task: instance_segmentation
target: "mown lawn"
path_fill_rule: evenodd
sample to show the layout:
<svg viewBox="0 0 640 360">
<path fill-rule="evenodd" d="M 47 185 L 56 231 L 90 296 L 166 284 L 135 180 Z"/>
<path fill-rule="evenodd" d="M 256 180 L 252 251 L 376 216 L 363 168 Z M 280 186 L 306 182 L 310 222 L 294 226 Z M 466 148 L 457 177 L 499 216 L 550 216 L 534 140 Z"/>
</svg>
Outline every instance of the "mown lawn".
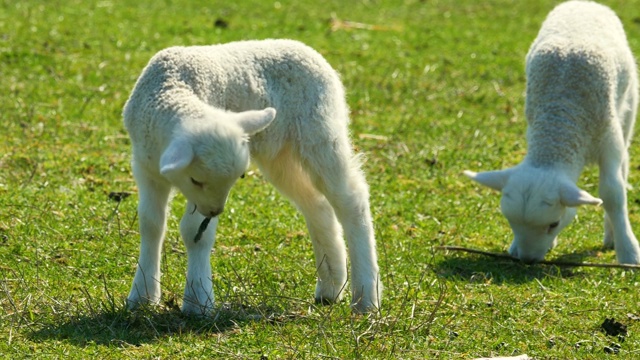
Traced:
<svg viewBox="0 0 640 360">
<path fill-rule="evenodd" d="M 499 210 L 499 195 L 464 179 L 461 171 L 495 169 L 516 164 L 526 154 L 524 107 L 524 56 L 545 16 L 557 2 L 532 0 L 280 1 L 64 1 L 0 1 L 0 320 L 0 354 L 8 358 L 183 358 L 200 357 L 233 359 L 322 358 L 466 359 L 482 356 L 527 354 L 538 359 L 640 358 L 640 275 L 630 270 L 527 265 L 478 256 L 436 250 L 439 245 L 457 245 L 504 253 L 512 235 Z M 302 216 L 254 170 L 234 188 L 221 220 L 212 261 L 217 314 L 211 319 L 190 318 L 179 314 L 187 259 L 177 230 L 185 199 L 176 195 L 164 249 L 162 305 L 129 313 L 124 305 L 138 257 L 137 192 L 130 170 L 130 145 L 121 120 L 121 110 L 143 66 L 155 52 L 168 46 L 217 43 L 262 38 L 294 38 L 316 48 L 341 73 L 352 112 L 352 142 L 365 156 L 385 292 L 381 312 L 368 316 L 352 315 L 347 302 L 332 306 L 314 306 L 315 264 Z M 563 231 L 559 245 L 546 258 L 603 263 L 615 263 L 614 252 L 601 250 L 603 208 L 582 208 L 574 224 Z M 617 0 L 604 2 L 620 14 L 634 52 L 640 56 L 640 0 Z M 637 187 L 629 192 L 631 221 L 640 230 L 640 147 L 632 145 L 630 182 Z M 607 336 L 599 327 L 607 317 L 627 325 L 627 337 Z M 597 194 L 597 170 L 588 169 L 579 185 Z M 119 200 L 112 193 L 131 194 Z"/>
</svg>

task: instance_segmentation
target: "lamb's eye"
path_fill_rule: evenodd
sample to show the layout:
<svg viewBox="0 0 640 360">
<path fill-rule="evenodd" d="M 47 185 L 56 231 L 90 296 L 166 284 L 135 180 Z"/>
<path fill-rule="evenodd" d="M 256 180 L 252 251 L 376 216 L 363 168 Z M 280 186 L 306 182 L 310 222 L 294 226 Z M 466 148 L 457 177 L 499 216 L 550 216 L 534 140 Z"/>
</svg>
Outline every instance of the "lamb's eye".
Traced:
<svg viewBox="0 0 640 360">
<path fill-rule="evenodd" d="M 203 183 L 198 181 L 193 178 L 190 178 L 193 185 L 197 186 L 198 187 L 203 187 Z"/>
<path fill-rule="evenodd" d="M 555 229 L 555 228 L 559 226 L 559 221 L 557 221 L 555 222 L 550 224 L 549 226 L 549 230 Z"/>
</svg>

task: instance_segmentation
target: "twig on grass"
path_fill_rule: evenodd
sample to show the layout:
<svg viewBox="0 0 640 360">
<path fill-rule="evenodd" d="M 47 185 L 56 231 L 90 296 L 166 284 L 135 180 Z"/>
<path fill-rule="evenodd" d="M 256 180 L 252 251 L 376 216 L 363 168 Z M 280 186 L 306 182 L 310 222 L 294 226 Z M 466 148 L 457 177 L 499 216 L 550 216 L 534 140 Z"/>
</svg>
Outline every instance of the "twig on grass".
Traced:
<svg viewBox="0 0 640 360">
<path fill-rule="evenodd" d="M 205 232 L 208 225 L 211 220 L 211 217 L 205 217 L 201 223 L 196 234 L 194 238 L 194 243 L 196 243 L 201 239 L 204 232 Z"/>
<path fill-rule="evenodd" d="M 361 30 L 386 31 L 399 31 L 402 29 L 397 26 L 385 26 L 362 23 L 346 20 L 342 20 L 338 18 L 335 13 L 332 13 L 330 20 L 330 28 L 332 32 L 340 30 L 350 30 L 354 29 Z"/>
<path fill-rule="evenodd" d="M 536 262 L 537 264 L 552 265 L 563 267 L 588 267 L 611 268 L 634 269 L 640 269 L 640 265 L 626 264 L 616 264 L 594 263 L 575 262 L 551 260 L 544 260 Z M 509 260 L 516 262 L 521 262 L 519 259 L 503 253 L 496 253 L 480 250 L 457 246 L 438 246 L 434 248 L 437 250 L 458 251 L 476 254 Z"/>
</svg>

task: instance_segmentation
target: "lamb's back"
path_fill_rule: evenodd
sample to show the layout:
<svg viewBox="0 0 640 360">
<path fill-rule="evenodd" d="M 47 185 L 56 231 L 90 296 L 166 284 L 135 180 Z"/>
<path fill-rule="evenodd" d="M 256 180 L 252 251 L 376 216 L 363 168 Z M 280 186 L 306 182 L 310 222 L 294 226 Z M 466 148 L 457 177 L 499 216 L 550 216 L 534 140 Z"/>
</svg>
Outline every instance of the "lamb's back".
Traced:
<svg viewBox="0 0 640 360">
<path fill-rule="evenodd" d="M 232 111 L 239 111 L 277 105 L 272 103 L 285 102 L 310 92 L 325 92 L 328 87 L 335 88 L 339 81 L 337 74 L 318 52 L 301 43 L 291 40 L 263 40 L 261 41 L 243 41 L 211 46 L 174 47 L 163 50 L 153 57 L 141 78 L 149 78 L 156 90 L 160 92 L 172 87 L 181 86 L 189 89 L 202 100 L 210 105 Z"/>
<path fill-rule="evenodd" d="M 604 134 L 609 134 L 612 123 L 629 83 L 629 75 L 635 73 L 635 64 L 621 24 L 615 13 L 605 6 L 590 2 L 572 1 L 560 5 L 551 12 L 544 23 L 526 58 L 527 86 L 526 113 L 529 124 L 528 139 L 533 156 L 549 158 L 549 153 L 555 153 L 554 157 L 566 157 L 565 161 L 570 161 L 573 156 L 583 157 L 584 162 L 596 161 L 599 146 Z M 541 162 L 555 161 L 548 159 Z"/>
<path fill-rule="evenodd" d="M 317 142 L 331 141 L 347 130 L 348 110 L 343 87 L 338 74 L 318 52 L 300 42 L 292 40 L 256 40 L 206 46 L 172 47 L 161 51 L 152 58 L 138 80 L 124 111 L 125 124 L 130 132 L 141 133 L 140 138 L 162 127 L 162 133 L 175 122 L 188 117 L 175 115 L 183 114 L 198 116 L 206 106 L 236 112 L 274 107 L 277 112 L 276 120 L 266 129 L 252 138 L 252 149 L 256 149 L 267 143 L 270 149 L 278 149 L 287 141 L 311 146 Z"/>
</svg>

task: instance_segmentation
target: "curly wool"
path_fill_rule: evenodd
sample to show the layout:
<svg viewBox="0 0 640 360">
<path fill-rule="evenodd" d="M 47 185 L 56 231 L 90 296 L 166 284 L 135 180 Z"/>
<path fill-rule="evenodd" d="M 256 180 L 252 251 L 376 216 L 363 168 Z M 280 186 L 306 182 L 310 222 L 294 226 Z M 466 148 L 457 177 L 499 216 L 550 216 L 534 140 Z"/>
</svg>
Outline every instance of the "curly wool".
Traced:
<svg viewBox="0 0 640 360">
<path fill-rule="evenodd" d="M 320 54 L 308 46 L 294 40 L 267 40 L 263 41 L 244 41 L 210 46 L 172 47 L 161 51 L 152 58 L 140 77 L 131 96 L 124 109 L 125 124 L 135 144 L 154 137 L 158 133 L 170 134 L 175 126 L 194 117 L 204 117 L 209 108 L 213 108 L 236 112 L 274 107 L 277 111 L 279 118 L 287 121 L 277 121 L 251 139 L 251 149 L 269 157 L 275 156 L 288 139 L 299 145 L 301 154 L 312 154 L 324 137 L 317 137 L 312 134 L 326 134 L 336 141 L 342 139 L 349 120 L 344 91 L 338 75 Z M 153 149 L 144 149 L 152 153 L 160 153 L 170 140 L 167 136 Z"/>
<path fill-rule="evenodd" d="M 547 17 L 526 58 L 527 87 L 526 92 L 526 113 L 529 125 L 527 135 L 529 145 L 527 160 L 534 166 L 550 167 L 555 165 L 570 166 L 575 174 L 587 163 L 601 163 L 601 146 L 617 146 L 627 148 L 630 141 L 638 98 L 636 63 L 628 45 L 621 22 L 611 9 L 593 2 L 571 1 L 557 6 Z M 624 144 L 611 144 L 612 138 L 609 134 L 622 130 Z"/>
<path fill-rule="evenodd" d="M 477 173 L 466 170 L 465 175 L 481 184 L 502 192 L 501 209 L 511 226 L 515 236 L 508 253 L 525 261 L 540 261 L 555 246 L 558 233 L 571 222 L 578 206 L 602 204 L 605 210 L 604 245 L 608 248 L 614 247 L 619 263 L 640 264 L 640 247 L 630 225 L 627 208 L 626 187 L 629 164 L 627 148 L 630 142 L 638 104 L 638 85 L 636 65 L 620 21 L 612 10 L 596 3 L 584 1 L 570 1 L 559 5 L 548 15 L 526 57 L 527 88 L 526 103 L 528 153 L 520 164 L 509 169 Z M 589 163 L 596 163 L 600 168 L 599 191 L 600 199 L 579 188 L 576 184 L 584 166 Z"/>
<path fill-rule="evenodd" d="M 211 313 L 214 297 L 211 279 L 210 254 L 215 238 L 219 215 L 223 210 L 231 188 L 246 169 L 250 159 L 261 170 L 262 176 L 293 201 L 305 218 L 314 249 L 317 277 L 315 300 L 320 303 L 331 303 L 341 300 L 347 277 L 347 251 L 343 238 L 349 242 L 351 301 L 355 312 L 369 312 L 379 307 L 382 289 L 378 268 L 368 186 L 360 165 L 360 157 L 355 155 L 349 137 L 349 112 L 343 87 L 338 75 L 321 55 L 304 44 L 290 40 L 265 40 L 261 41 L 244 41 L 212 46 L 174 47 L 162 51 L 153 57 L 141 75 L 123 111 L 124 119 L 133 147 L 133 171 L 140 191 L 139 216 L 141 239 L 140 258 L 128 300 L 131 307 L 160 300 L 160 251 L 166 224 L 166 209 L 171 188 L 178 188 L 188 200 L 187 208 L 180 222 L 180 233 L 187 250 L 187 282 L 182 310 L 188 313 Z"/>
</svg>

